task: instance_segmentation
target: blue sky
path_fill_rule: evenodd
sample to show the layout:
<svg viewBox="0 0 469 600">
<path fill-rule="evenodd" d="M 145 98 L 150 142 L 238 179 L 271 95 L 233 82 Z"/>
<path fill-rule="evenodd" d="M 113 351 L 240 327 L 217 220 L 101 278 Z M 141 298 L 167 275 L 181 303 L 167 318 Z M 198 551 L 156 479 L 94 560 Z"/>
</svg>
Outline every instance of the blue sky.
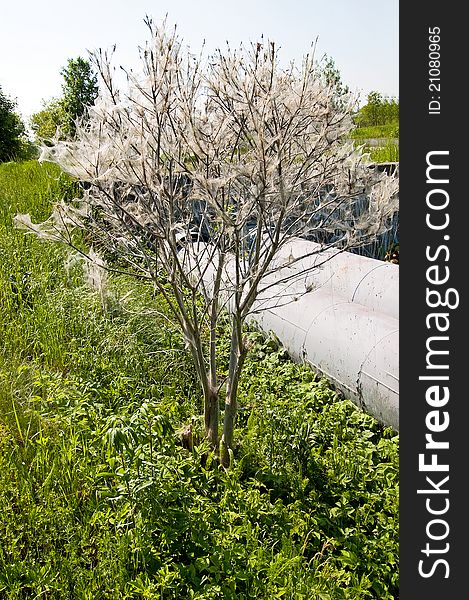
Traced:
<svg viewBox="0 0 469 600">
<path fill-rule="evenodd" d="M 158 22 L 168 14 L 168 23 L 177 25 L 179 34 L 192 51 L 198 51 L 205 39 L 207 52 L 224 45 L 227 39 L 233 46 L 259 39 L 261 34 L 281 45 L 280 56 L 284 61 L 300 60 L 317 38 L 316 56 L 328 55 L 332 57 L 340 71 L 344 82 L 364 99 L 370 91 L 376 90 L 385 95 L 398 96 L 398 16 L 399 4 L 397 0 L 256 0 L 44 0 L 10 0 L 2 5 L 0 25 L 0 84 L 5 94 L 17 99 L 19 110 L 25 118 L 41 109 L 41 101 L 60 95 L 62 79 L 59 72 L 70 57 L 87 56 L 87 51 L 117 45 L 116 63 L 129 67 L 137 67 L 138 46 L 144 44 L 148 37 L 143 20 L 146 13 Z"/>
</svg>

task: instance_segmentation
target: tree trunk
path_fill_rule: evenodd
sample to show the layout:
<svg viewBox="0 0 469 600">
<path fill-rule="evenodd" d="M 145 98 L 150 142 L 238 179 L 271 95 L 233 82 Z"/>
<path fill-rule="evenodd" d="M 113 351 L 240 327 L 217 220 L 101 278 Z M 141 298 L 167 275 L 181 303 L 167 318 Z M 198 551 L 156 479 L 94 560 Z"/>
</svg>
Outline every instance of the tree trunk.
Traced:
<svg viewBox="0 0 469 600">
<path fill-rule="evenodd" d="M 225 403 L 224 422 L 223 433 L 220 445 L 221 461 L 222 465 L 227 468 L 230 466 L 231 460 L 230 452 L 233 447 L 233 436 L 235 420 L 237 409 L 237 399 L 236 394 L 231 393 L 230 396 L 227 395 Z"/>
<path fill-rule="evenodd" d="M 229 468 L 231 460 L 230 452 L 233 448 L 233 436 L 235 421 L 237 410 L 237 397 L 239 380 L 247 352 L 247 350 L 241 337 L 241 323 L 234 323 L 232 333 L 230 357 L 229 372 L 225 405 L 223 434 L 220 446 L 221 456 L 221 461 L 224 467 Z"/>
<path fill-rule="evenodd" d="M 219 415 L 219 399 L 217 390 L 208 385 L 208 389 L 205 395 L 204 402 L 204 410 L 205 432 L 208 439 L 218 453 L 218 437 Z"/>
<path fill-rule="evenodd" d="M 202 346 L 201 345 L 200 336 L 187 335 L 190 341 L 189 344 L 195 367 L 201 384 L 204 398 L 204 423 L 205 435 L 217 452 L 219 439 L 218 435 L 219 417 L 219 397 L 217 387 L 213 383 L 213 374 L 207 373 L 204 363 Z"/>
</svg>

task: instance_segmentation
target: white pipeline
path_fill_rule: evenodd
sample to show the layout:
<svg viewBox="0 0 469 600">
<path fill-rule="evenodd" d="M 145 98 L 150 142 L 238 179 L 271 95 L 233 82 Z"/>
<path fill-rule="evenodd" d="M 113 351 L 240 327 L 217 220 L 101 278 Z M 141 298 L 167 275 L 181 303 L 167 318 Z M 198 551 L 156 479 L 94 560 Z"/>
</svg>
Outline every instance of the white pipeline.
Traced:
<svg viewBox="0 0 469 600">
<path fill-rule="evenodd" d="M 399 431 L 399 373 L 398 364 L 399 322 L 398 305 L 399 266 L 345 252 L 339 254 L 331 250 L 318 252 L 319 245 L 300 239 L 295 239 L 283 248 L 276 261 L 281 268 L 262 281 L 269 286 L 260 296 L 253 308 L 251 317 L 267 334 L 270 330 L 278 337 L 293 359 L 309 363 L 315 371 L 324 375 L 348 398 L 384 424 Z M 206 262 L 203 278 L 209 290 L 213 279 L 213 270 Z M 198 245 L 197 253 L 198 261 L 205 254 Z M 229 279 L 229 267 L 224 277 Z"/>
</svg>

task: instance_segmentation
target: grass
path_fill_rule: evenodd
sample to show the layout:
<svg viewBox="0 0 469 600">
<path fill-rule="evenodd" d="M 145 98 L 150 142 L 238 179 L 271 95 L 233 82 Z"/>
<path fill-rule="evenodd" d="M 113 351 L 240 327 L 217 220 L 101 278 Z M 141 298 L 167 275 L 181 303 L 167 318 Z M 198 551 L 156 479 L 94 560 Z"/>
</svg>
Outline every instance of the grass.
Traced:
<svg viewBox="0 0 469 600">
<path fill-rule="evenodd" d="M 370 158 L 373 162 L 380 163 L 399 162 L 399 143 L 395 140 L 399 138 L 399 121 L 387 124 L 367 127 L 358 127 L 351 132 L 351 137 L 357 145 L 365 144 L 365 151 L 369 153 Z M 378 146 L 365 143 L 370 139 L 381 140 Z"/>
<path fill-rule="evenodd" d="M 192 422 L 198 443 L 191 452 L 182 446 L 179 431 L 201 412 L 201 395 L 181 335 L 166 322 L 164 304 L 149 286 L 120 277 L 111 279 L 106 302 L 85 284 L 80 265 L 65 269 L 65 250 L 13 229 L 12 218 L 17 212 L 30 212 L 33 220 L 46 218 L 55 197 L 73 194 L 74 185 L 50 165 L 30 163 L 0 165 L 0 514 L 0 597 L 8 599 L 40 598 L 53 599 L 265 599 L 350 600 L 370 598 L 385 600 L 398 597 L 398 437 L 336 393 L 305 366 L 294 364 L 275 340 L 250 331 L 253 347 L 241 385 L 235 465 L 228 473 L 219 469 L 200 433 L 202 425 L 198 417 Z"/>
<path fill-rule="evenodd" d="M 368 147 L 367 151 L 370 155 L 370 159 L 374 162 L 378 163 L 382 163 L 399 162 L 399 145 L 394 143 L 388 140 L 384 145 L 376 147 Z"/>
<path fill-rule="evenodd" d="M 363 127 L 358 127 L 353 130 L 351 134 L 352 139 L 366 139 L 399 138 L 399 122 L 398 121 L 382 125 Z"/>
</svg>

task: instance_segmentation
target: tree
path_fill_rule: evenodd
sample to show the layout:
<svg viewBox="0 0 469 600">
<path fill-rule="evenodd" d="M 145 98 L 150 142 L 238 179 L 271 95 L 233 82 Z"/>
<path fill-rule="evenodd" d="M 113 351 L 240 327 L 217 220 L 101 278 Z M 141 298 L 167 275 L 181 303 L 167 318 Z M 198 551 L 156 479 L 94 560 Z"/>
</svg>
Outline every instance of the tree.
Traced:
<svg viewBox="0 0 469 600">
<path fill-rule="evenodd" d="M 69 59 L 66 67 L 62 69 L 61 73 L 64 79 L 63 90 L 63 108 L 66 114 L 66 120 L 69 132 L 72 137 L 75 135 L 77 121 L 85 115 L 87 108 L 93 104 L 98 94 L 97 76 L 88 60 L 79 57 L 75 59 Z"/>
<path fill-rule="evenodd" d="M 356 119 L 358 124 L 364 127 L 371 126 L 384 125 L 390 123 L 397 123 L 399 116 L 399 103 L 393 98 L 384 98 L 378 91 L 371 91 L 367 97 L 367 104 L 361 108 Z"/>
<path fill-rule="evenodd" d="M 20 117 L 15 111 L 16 103 L 4 94 L 0 85 L 0 163 L 3 162 L 13 160 L 20 155 L 25 143 L 25 127 Z"/>
<path fill-rule="evenodd" d="M 45 140 L 53 138 L 56 134 L 58 129 L 64 132 L 60 137 L 65 137 L 65 133 L 68 129 L 67 121 L 67 115 L 65 111 L 62 98 L 55 98 L 47 102 L 43 102 L 43 106 L 42 110 L 32 115 L 30 119 L 30 126 L 37 140 Z"/>
<path fill-rule="evenodd" d="M 267 306 L 273 278 L 284 281 L 305 276 L 289 268 L 303 257 L 278 258 L 295 236 L 308 235 L 324 241 L 318 250 L 333 247 L 341 251 L 367 242 L 387 227 L 396 208 L 396 180 L 372 169 L 347 139 L 352 126 L 352 100 L 337 102 L 335 87 L 327 84 L 310 56 L 306 56 L 301 68 L 280 69 L 275 43 L 255 44 L 249 49 L 219 51 L 206 64 L 183 51 L 177 35 L 148 21 L 152 41 L 142 51 L 143 77 L 128 73 L 129 89 L 125 95 L 115 87 L 108 54 L 99 50 L 94 57 L 103 85 L 86 125 L 78 125 L 74 142 L 56 142 L 53 147 L 43 148 L 42 160 L 51 160 L 85 184 L 83 198 L 73 203 L 59 202 L 50 218 L 42 224 L 32 224 L 29 215 L 18 215 L 15 222 L 45 239 L 62 240 L 73 246 L 72 230 L 77 226 L 85 228 L 95 241 L 93 250 L 119 256 L 119 262 L 107 266 L 150 280 L 165 298 L 190 350 L 203 392 L 205 432 L 215 449 L 220 447 L 222 464 L 229 465 L 237 405 L 238 386 L 249 345 L 242 328 L 252 311 Z M 231 344 L 227 378 L 221 378 L 218 371 L 220 318 L 230 322 Z M 219 404 L 224 400 L 223 431 L 219 446 Z"/>
<path fill-rule="evenodd" d="M 341 75 L 332 57 L 325 55 L 323 59 L 322 70 L 322 75 L 326 84 L 335 88 L 336 101 L 339 102 L 343 101 L 347 103 L 350 97 L 350 90 L 348 86 L 343 83 Z"/>
<path fill-rule="evenodd" d="M 61 71 L 64 81 L 62 86 L 63 96 L 43 103 L 42 110 L 32 115 L 30 123 L 37 140 L 49 140 L 58 135 L 59 139 L 74 138 L 76 131 L 76 123 L 80 120 L 86 120 L 88 107 L 94 103 L 98 93 L 97 76 L 90 62 L 79 57 L 75 59 L 69 59 L 66 66 Z"/>
</svg>

